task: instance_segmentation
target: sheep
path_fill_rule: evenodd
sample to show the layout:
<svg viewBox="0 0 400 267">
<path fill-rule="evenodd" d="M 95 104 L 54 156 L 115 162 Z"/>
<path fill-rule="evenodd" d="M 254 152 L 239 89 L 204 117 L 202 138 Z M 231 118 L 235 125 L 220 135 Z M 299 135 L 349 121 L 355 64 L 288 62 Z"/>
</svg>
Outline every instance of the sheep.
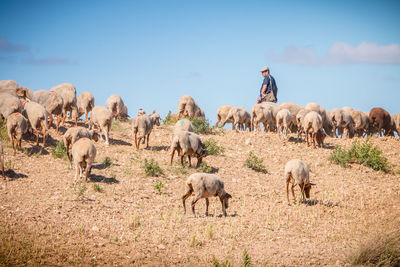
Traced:
<svg viewBox="0 0 400 267">
<path fill-rule="evenodd" d="M 281 104 L 279 108 L 280 110 L 284 109 L 288 109 L 290 111 L 291 117 L 292 125 L 290 129 L 292 132 L 296 132 L 298 130 L 297 125 L 296 117 L 299 111 L 303 109 L 303 107 L 299 105 L 294 103 L 287 102 L 282 104 Z"/>
<path fill-rule="evenodd" d="M 139 116 L 133 121 L 132 126 L 133 135 L 135 136 L 135 144 L 138 151 L 140 146 L 140 140 L 141 142 L 142 138 L 144 143 L 146 139 L 147 141 L 146 148 L 150 147 L 149 146 L 149 137 L 154 125 L 160 126 L 160 118 L 159 114 L 156 114 L 156 110 L 155 109 L 151 115 L 146 114 Z"/>
<path fill-rule="evenodd" d="M 72 147 L 72 155 L 76 171 L 75 176 L 74 183 L 76 183 L 78 179 L 78 174 L 82 179 L 83 173 L 83 167 L 85 167 L 85 178 L 88 182 L 92 166 L 96 156 L 96 149 L 94 144 L 89 138 L 83 137 L 74 143 Z"/>
<path fill-rule="evenodd" d="M 178 131 L 182 130 L 185 131 L 194 132 L 193 126 L 189 119 L 182 119 L 178 121 L 177 121 L 174 128 L 174 131 Z"/>
<path fill-rule="evenodd" d="M 63 136 L 63 140 L 66 151 L 70 164 L 70 168 L 72 168 L 72 157 L 70 151 L 70 146 L 73 146 L 75 142 L 81 138 L 85 137 L 93 140 L 97 142 L 98 140 L 98 133 L 94 129 L 90 130 L 87 129 L 83 127 L 74 127 L 68 129 Z"/>
<path fill-rule="evenodd" d="M 77 126 L 77 117 L 78 111 L 77 113 L 76 96 L 76 90 L 75 86 L 70 83 L 64 83 L 62 84 L 61 84 L 51 88 L 50 92 L 53 91 L 57 92 L 61 97 L 63 100 L 63 116 L 61 124 L 64 125 L 66 117 L 66 112 L 69 111 L 71 115 L 75 115 L 73 118 L 75 122 L 75 126 Z"/>
<path fill-rule="evenodd" d="M 193 214 L 195 217 L 195 206 L 196 202 L 202 198 L 205 198 L 206 202 L 206 209 L 205 216 L 208 216 L 209 197 L 218 196 L 222 205 L 222 211 L 225 217 L 227 215 L 226 210 L 229 206 L 229 200 L 233 197 L 225 191 L 224 187 L 224 183 L 219 176 L 214 174 L 200 173 L 195 173 L 190 175 L 186 181 L 186 193 L 182 197 L 183 206 L 184 210 L 184 214 L 186 214 L 186 207 L 185 202 L 187 198 L 194 194 L 194 198 L 191 204 Z"/>
<path fill-rule="evenodd" d="M 129 117 L 128 114 L 127 108 L 124 103 L 122 99 L 119 95 L 115 94 L 113 95 L 112 95 L 107 99 L 106 104 L 107 109 L 111 111 L 112 113 L 113 118 L 121 120 L 125 120 Z"/>
<path fill-rule="evenodd" d="M 242 107 L 232 107 L 229 112 L 225 119 L 222 123 L 222 125 L 225 125 L 227 121 L 233 121 L 233 124 L 232 129 L 237 130 L 236 126 L 238 126 L 240 130 L 245 130 L 247 127 L 250 131 L 251 125 L 251 120 L 250 113 L 247 111 Z"/>
<path fill-rule="evenodd" d="M 398 135 L 400 136 L 400 112 L 399 114 L 395 114 L 395 123 Z"/>
<path fill-rule="evenodd" d="M 42 131 L 43 135 L 43 148 L 45 145 L 46 134 L 47 128 L 47 117 L 48 115 L 46 109 L 41 105 L 37 103 L 32 101 L 28 101 L 23 105 L 24 107 L 23 115 L 28 119 L 31 128 L 35 130 L 36 134 L 36 144 L 38 147 L 39 143 L 39 129 Z"/>
<path fill-rule="evenodd" d="M 395 131 L 398 135 L 399 132 L 399 128 L 398 130 L 396 123 L 397 119 L 397 114 L 391 114 L 391 129 L 389 134 L 393 136 L 394 136 Z"/>
<path fill-rule="evenodd" d="M 13 154 L 15 157 L 16 153 L 16 148 L 21 149 L 21 143 L 22 135 L 27 132 L 28 126 L 28 122 L 26 118 L 20 113 L 17 112 L 10 115 L 7 120 L 7 129 L 8 135 L 12 143 L 14 154 Z"/>
<path fill-rule="evenodd" d="M 227 115 L 228 117 L 229 111 L 234 107 L 230 105 L 225 105 L 220 107 L 219 107 L 217 111 L 217 121 L 215 125 L 217 128 L 219 125 L 219 123 L 221 123 L 221 127 L 224 127 L 223 121 L 226 121 L 226 123 L 233 123 L 233 119 L 228 121 L 226 119 Z M 232 125 L 232 131 L 233 129 L 233 124 Z"/>
<path fill-rule="evenodd" d="M 171 158 L 170 165 L 172 165 L 173 161 L 174 154 L 177 149 L 178 154 L 181 158 L 181 163 L 184 167 L 184 156 L 187 155 L 189 160 L 189 167 L 191 167 L 191 155 L 197 156 L 197 168 L 201 164 L 202 158 L 207 155 L 206 150 L 202 147 L 202 143 L 200 137 L 196 134 L 191 132 L 185 131 L 176 131 L 174 135 L 171 146 L 172 153 L 171 154 Z"/>
<path fill-rule="evenodd" d="M 58 134 L 59 126 L 61 121 L 61 117 L 63 110 L 63 100 L 61 96 L 57 93 L 54 91 L 39 90 L 34 92 L 33 93 L 32 100 L 42 105 L 46 110 L 48 114 L 49 118 L 49 124 L 48 122 L 49 127 L 51 126 L 54 119 L 52 115 L 56 115 L 57 117 L 56 131 Z"/>
<path fill-rule="evenodd" d="M 353 110 L 351 113 L 351 115 L 353 119 L 354 127 L 353 127 L 355 132 L 357 132 L 358 136 L 361 137 L 365 134 L 364 133 L 368 131 L 369 122 L 368 115 L 364 112 L 359 111 L 357 110 Z"/>
<path fill-rule="evenodd" d="M 273 116 L 271 108 L 268 107 L 261 104 L 256 104 L 252 107 L 251 118 L 251 126 L 250 128 L 252 132 L 254 129 L 254 124 L 259 132 L 260 130 L 259 123 L 263 123 L 265 133 L 267 130 L 267 124 L 269 129 L 270 129 L 274 122 L 273 120 Z"/>
<path fill-rule="evenodd" d="M 296 199 L 294 193 L 294 188 L 297 184 L 300 187 L 303 199 L 304 202 L 305 198 L 310 198 L 310 190 L 315 184 L 310 182 L 309 177 L 309 169 L 307 165 L 302 161 L 298 159 L 292 159 L 286 163 L 284 171 L 284 178 L 286 182 L 286 187 L 288 204 L 290 205 L 289 194 L 289 183 L 292 183 L 291 190 L 294 201 L 296 204 Z"/>
<path fill-rule="evenodd" d="M 204 113 L 199 107 L 195 100 L 190 96 L 189 95 L 185 95 L 181 97 L 178 103 L 178 113 L 180 118 L 183 117 L 184 117 L 184 112 L 186 111 L 189 118 L 199 117 L 203 117 L 204 119 Z"/>
<path fill-rule="evenodd" d="M 112 120 L 112 113 L 106 107 L 102 106 L 95 106 L 92 111 L 90 116 L 89 125 L 89 129 L 91 130 L 95 128 L 96 128 L 103 132 L 104 135 L 106 140 L 106 146 L 110 145 L 109 144 L 109 132 L 111 128 Z M 103 137 L 100 133 L 100 139 L 103 140 Z"/>
<path fill-rule="evenodd" d="M 346 106 L 341 109 L 351 114 L 353 110 L 354 111 L 355 110 L 351 107 L 347 106 Z"/>
<path fill-rule="evenodd" d="M 337 137 L 336 130 L 337 128 L 340 135 L 341 134 L 343 138 L 343 132 L 347 132 L 347 137 L 352 138 L 354 135 L 354 122 L 352 117 L 350 113 L 344 110 L 339 108 L 336 108 L 330 112 L 330 119 L 332 123 L 333 127 L 333 132 L 336 137 Z"/>
<path fill-rule="evenodd" d="M 391 127 L 391 117 L 389 113 L 385 110 L 383 108 L 375 107 L 377 108 L 372 108 L 369 113 L 369 122 L 372 127 L 378 130 L 379 135 L 382 136 L 382 130 L 384 130 L 384 135 L 389 135 Z"/>
<path fill-rule="evenodd" d="M 277 113 L 276 120 L 276 126 L 278 130 L 279 136 L 280 139 L 284 138 L 285 139 L 287 138 L 290 126 L 292 121 L 292 117 L 289 110 L 287 109 L 282 109 Z"/>
<path fill-rule="evenodd" d="M 0 154 L 1 160 L 0 158 L 1 163 L 2 173 L 3 179 L 6 180 L 5 172 L 4 167 L 4 152 L 3 145 L 0 139 Z"/>
<path fill-rule="evenodd" d="M 323 132 L 322 131 L 323 124 L 321 115 L 314 111 L 309 111 L 304 118 L 304 125 L 303 125 L 306 135 L 306 141 L 308 146 L 310 146 L 312 141 L 314 149 L 316 146 L 315 142 L 317 142 L 319 146 L 323 146 L 323 140 L 325 136 Z M 311 140 L 310 142 L 309 138 L 310 136 Z"/>
<path fill-rule="evenodd" d="M 87 91 L 80 94 L 77 99 L 77 105 L 78 117 L 81 117 L 84 113 L 85 115 L 85 121 L 88 122 L 88 113 L 94 108 L 95 104 L 95 102 L 93 94 Z"/>
<path fill-rule="evenodd" d="M 138 116 L 140 116 L 146 114 L 146 112 L 142 109 L 140 108 L 138 111 Z"/>
<path fill-rule="evenodd" d="M 304 117 L 311 111 L 304 108 L 298 112 L 296 116 L 296 122 L 298 129 L 298 139 L 302 139 L 301 138 L 302 133 L 305 133 L 304 126 Z"/>
<path fill-rule="evenodd" d="M 20 99 L 18 97 L 5 93 L 0 93 L 0 115 L 5 119 L 7 119 L 10 114 L 17 112 L 21 112 L 22 106 Z"/>
<path fill-rule="evenodd" d="M 333 136 L 333 131 L 332 133 L 333 126 L 329 119 L 329 118 L 327 115 L 327 111 L 320 105 L 316 103 L 312 102 L 310 103 L 308 103 L 305 107 L 305 109 L 319 113 L 321 115 L 323 124 L 323 128 L 327 135 Z"/>
</svg>

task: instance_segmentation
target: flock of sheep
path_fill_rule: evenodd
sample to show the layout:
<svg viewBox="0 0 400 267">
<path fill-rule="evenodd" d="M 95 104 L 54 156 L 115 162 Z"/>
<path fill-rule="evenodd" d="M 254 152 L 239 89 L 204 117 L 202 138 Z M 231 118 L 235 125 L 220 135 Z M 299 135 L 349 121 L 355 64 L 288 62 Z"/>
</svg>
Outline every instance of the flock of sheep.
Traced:
<svg viewBox="0 0 400 267">
<path fill-rule="evenodd" d="M 55 120 L 53 116 L 58 117 L 55 126 L 57 134 L 60 125 L 64 125 L 68 113 L 76 124 L 65 132 L 63 139 L 70 165 L 75 167 L 75 182 L 84 176 L 87 181 L 96 155 L 96 147 L 93 141 L 105 138 L 105 144 L 109 146 L 109 133 L 113 119 L 125 120 L 129 117 L 127 108 L 119 95 L 111 95 L 106 102 L 106 106 L 95 106 L 94 96 L 89 91 L 76 96 L 76 88 L 71 83 L 64 83 L 47 90 L 33 91 L 27 88 L 21 87 L 15 81 L 3 80 L 0 84 L 0 114 L 7 122 L 7 129 L 15 154 L 17 149 L 21 149 L 22 136 L 29 131 L 36 134 L 36 145 L 39 145 L 39 133 L 42 132 L 43 148 L 46 144 L 46 132 Z M 277 131 L 280 139 L 287 140 L 289 132 L 297 132 L 299 140 L 304 135 L 308 145 L 318 146 L 322 147 L 326 135 L 348 137 L 370 135 L 376 133 L 390 135 L 400 131 L 400 114 L 391 115 L 382 108 L 374 108 L 368 113 L 359 111 L 346 107 L 329 111 L 316 103 L 310 103 L 303 107 L 293 103 L 280 104 L 264 102 L 254 105 L 250 113 L 241 107 L 223 106 L 218 109 L 216 127 L 220 122 L 222 127 L 227 123 L 232 123 L 232 130 L 260 131 L 260 124 L 263 124 L 264 131 Z M 177 113 L 170 116 L 177 119 L 171 145 L 171 166 L 176 151 L 183 166 L 186 155 L 191 167 L 191 157 L 197 157 L 197 167 L 207 154 L 202 144 L 201 137 L 194 133 L 190 118 L 205 116 L 203 111 L 191 96 L 185 95 L 179 100 Z M 206 198 L 206 214 L 208 214 L 209 197 L 219 196 L 225 217 L 229 199 L 233 197 L 224 190 L 224 183 L 216 174 L 194 173 L 186 181 L 187 191 L 182 198 L 184 210 L 186 213 L 185 200 L 194 193 L 192 205 L 193 215 L 195 203 L 202 198 Z M 303 162 L 295 158 L 286 164 L 284 174 L 287 187 L 287 197 L 289 203 L 289 183 L 294 199 L 294 186 L 299 185 L 304 199 L 309 197 L 311 187 L 308 166 Z M 147 115 L 143 110 L 139 110 L 137 117 L 132 120 L 132 130 L 135 140 L 135 145 L 138 150 L 142 142 L 149 146 L 149 138 L 154 125 L 160 125 L 160 117 L 155 111 Z M 84 114 L 86 115 L 85 120 L 87 127 L 77 127 L 77 121 Z M 4 178 L 4 156 L 3 147 L 0 141 L 1 164 Z"/>
</svg>

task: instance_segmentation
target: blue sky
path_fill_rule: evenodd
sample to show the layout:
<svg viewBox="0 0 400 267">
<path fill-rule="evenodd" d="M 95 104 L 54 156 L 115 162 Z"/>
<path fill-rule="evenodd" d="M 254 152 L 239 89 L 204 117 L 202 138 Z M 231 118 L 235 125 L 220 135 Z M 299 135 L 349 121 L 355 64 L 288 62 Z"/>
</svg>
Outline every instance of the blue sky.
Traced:
<svg viewBox="0 0 400 267">
<path fill-rule="evenodd" d="M 140 107 L 150 112 L 155 108 L 163 116 L 170 110 L 176 112 L 178 99 L 184 94 L 192 95 L 211 121 L 215 121 L 217 107 L 228 104 L 242 106 L 250 110 L 257 98 L 262 79 L 259 70 L 265 65 L 269 66 L 279 88 L 278 103 L 293 102 L 303 105 L 309 102 L 318 102 L 328 109 L 349 106 L 366 111 L 375 106 L 382 106 L 392 113 L 400 113 L 400 15 L 400 1 L 7 1 L 1 0 L 0 5 L 0 79 L 11 79 L 32 90 L 47 89 L 64 82 L 72 82 L 79 92 L 90 91 L 95 95 L 97 105 L 104 105 L 109 95 L 116 93 L 122 96 L 132 116 Z"/>
</svg>

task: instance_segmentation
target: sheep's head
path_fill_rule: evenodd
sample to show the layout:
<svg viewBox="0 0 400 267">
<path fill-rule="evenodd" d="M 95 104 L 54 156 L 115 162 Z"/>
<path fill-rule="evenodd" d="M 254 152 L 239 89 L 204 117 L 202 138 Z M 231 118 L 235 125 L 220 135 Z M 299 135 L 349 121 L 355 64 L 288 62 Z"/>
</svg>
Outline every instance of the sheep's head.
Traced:
<svg viewBox="0 0 400 267">
<path fill-rule="evenodd" d="M 89 131 L 91 136 L 91 139 L 95 141 L 96 142 L 97 142 L 100 136 L 99 135 L 98 131 L 95 129 L 93 129 Z"/>
<path fill-rule="evenodd" d="M 229 199 L 233 198 L 232 197 L 229 193 L 225 193 L 221 198 L 222 199 L 224 204 L 225 204 L 225 209 L 228 209 L 229 207 Z"/>
<path fill-rule="evenodd" d="M 160 126 L 160 115 L 158 114 L 156 114 L 156 110 L 153 110 L 153 112 L 151 116 L 153 119 L 155 125 Z"/>
<path fill-rule="evenodd" d="M 306 196 L 307 199 L 311 198 L 310 197 L 310 191 L 313 185 L 316 185 L 312 183 L 309 183 L 305 185 L 304 188 L 304 192 Z"/>
</svg>

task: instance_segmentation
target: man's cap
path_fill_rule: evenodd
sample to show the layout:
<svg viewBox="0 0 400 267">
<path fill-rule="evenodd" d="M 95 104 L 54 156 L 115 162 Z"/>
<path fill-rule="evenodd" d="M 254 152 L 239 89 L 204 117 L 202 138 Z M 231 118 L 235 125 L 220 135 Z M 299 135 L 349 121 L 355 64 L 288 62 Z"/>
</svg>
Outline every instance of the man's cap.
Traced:
<svg viewBox="0 0 400 267">
<path fill-rule="evenodd" d="M 261 72 L 269 71 L 269 67 L 268 66 L 264 66 L 261 70 Z"/>
</svg>

